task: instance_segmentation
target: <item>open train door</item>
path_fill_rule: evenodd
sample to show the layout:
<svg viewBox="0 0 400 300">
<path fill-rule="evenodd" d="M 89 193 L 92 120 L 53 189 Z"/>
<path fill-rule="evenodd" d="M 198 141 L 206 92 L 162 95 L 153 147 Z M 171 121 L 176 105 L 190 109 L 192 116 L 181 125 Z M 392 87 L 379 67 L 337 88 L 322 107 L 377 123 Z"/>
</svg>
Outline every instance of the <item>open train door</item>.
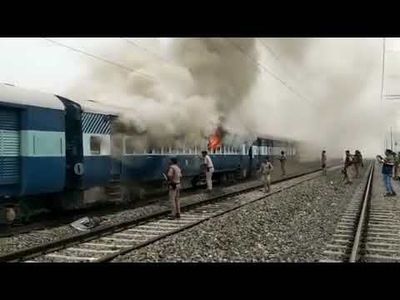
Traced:
<svg viewBox="0 0 400 300">
<path fill-rule="evenodd" d="M 64 104 L 66 113 L 65 118 L 65 127 L 66 149 L 66 189 L 75 189 L 79 190 L 82 186 L 84 170 L 83 157 L 82 124 L 81 120 L 82 116 L 82 111 L 80 105 L 63 97 L 57 96 Z"/>
<path fill-rule="evenodd" d="M 114 134 L 112 131 L 111 138 L 111 158 L 112 156 L 111 174 L 113 178 L 119 177 L 121 176 L 122 168 L 123 147 L 123 135 L 119 134 Z"/>
<path fill-rule="evenodd" d="M 252 176 L 252 172 L 254 161 L 253 148 L 251 144 L 249 147 L 248 153 L 249 159 L 249 163 L 247 173 L 247 177 L 251 177 Z"/>
</svg>

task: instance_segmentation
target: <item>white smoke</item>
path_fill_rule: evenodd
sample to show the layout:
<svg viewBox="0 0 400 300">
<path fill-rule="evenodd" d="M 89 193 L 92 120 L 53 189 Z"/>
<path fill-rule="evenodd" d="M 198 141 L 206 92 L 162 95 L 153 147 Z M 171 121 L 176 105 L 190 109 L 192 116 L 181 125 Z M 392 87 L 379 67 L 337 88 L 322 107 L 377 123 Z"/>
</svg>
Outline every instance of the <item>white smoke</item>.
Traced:
<svg viewBox="0 0 400 300">
<path fill-rule="evenodd" d="M 92 99 L 120 107 L 121 113 L 120 118 L 126 130 L 138 134 L 138 143 L 148 145 L 203 143 L 219 124 L 230 130 L 245 133 L 287 138 L 308 142 L 307 153 L 317 159 L 324 148 L 330 157 L 341 157 L 345 150 L 360 150 L 366 155 L 372 156 L 381 150 L 383 129 L 392 118 L 380 105 L 381 63 L 381 45 L 378 39 L 207 39 L 174 39 L 163 45 L 164 52 L 159 56 L 168 57 L 165 62 L 148 55 L 140 55 L 129 46 L 103 50 L 104 54 L 111 53 L 135 71 L 128 71 L 100 64 L 91 67 L 89 76 L 76 83 L 71 92 L 80 99 Z M 267 72 L 266 67 L 305 98 L 300 98 Z M 267 44 L 273 52 L 267 49 Z"/>
<path fill-rule="evenodd" d="M 168 49 L 170 58 L 169 62 L 161 62 L 151 57 L 138 56 L 129 46 L 110 50 L 128 64 L 134 71 L 129 72 L 121 69 L 112 69 L 107 65 L 98 64 L 92 68 L 88 79 L 80 80 L 73 88 L 72 93 L 80 99 L 87 98 L 120 107 L 120 120 L 124 125 L 124 129 L 132 134 L 139 134 L 138 140 L 142 144 L 154 146 L 193 144 L 204 144 L 204 141 L 216 128 L 245 98 L 250 91 L 257 75 L 255 67 L 249 62 L 239 58 L 243 53 L 253 56 L 257 59 L 254 39 L 234 39 L 230 41 L 223 39 L 181 39 L 173 42 Z"/>
<path fill-rule="evenodd" d="M 291 78 L 290 82 L 307 100 L 297 97 L 287 89 L 272 79 L 266 79 L 255 87 L 253 101 L 249 108 L 248 115 L 256 115 L 259 131 L 269 130 L 273 133 L 308 142 L 314 150 L 310 154 L 315 157 L 319 156 L 321 150 L 325 149 L 331 157 L 342 157 L 345 150 L 349 149 L 352 153 L 357 149 L 366 154 L 372 156 L 380 149 L 382 123 L 382 116 L 387 114 L 381 111 L 380 103 L 381 71 L 382 66 L 381 45 L 378 40 L 370 39 L 267 39 L 263 41 L 272 47 L 278 55 L 279 62 L 270 57 L 269 62 L 286 66 L 288 72 L 279 74 L 285 78 Z M 266 116 L 263 120 L 262 113 Z"/>
</svg>

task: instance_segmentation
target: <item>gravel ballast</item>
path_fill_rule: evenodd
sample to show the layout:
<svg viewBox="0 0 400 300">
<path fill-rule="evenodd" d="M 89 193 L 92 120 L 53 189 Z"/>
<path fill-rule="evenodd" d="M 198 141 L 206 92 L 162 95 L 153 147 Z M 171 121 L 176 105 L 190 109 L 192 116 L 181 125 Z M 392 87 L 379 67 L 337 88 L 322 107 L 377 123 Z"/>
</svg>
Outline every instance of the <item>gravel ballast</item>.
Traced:
<svg viewBox="0 0 400 300">
<path fill-rule="evenodd" d="M 296 186 L 267 198 L 201 224 L 184 232 L 166 238 L 148 246 L 115 259 L 114 262 L 316 262 L 321 258 L 325 245 L 330 239 L 335 230 L 336 224 L 349 202 L 361 179 L 355 179 L 352 185 L 346 185 L 341 181 L 342 175 L 339 169 L 328 173 L 327 177 L 319 177 Z"/>
<path fill-rule="evenodd" d="M 41 245 L 46 243 L 73 236 L 82 233 L 67 225 L 55 227 L 41 230 L 37 230 L 27 233 L 20 234 L 15 236 L 0 238 L 0 255 L 23 249 Z M 169 202 L 164 202 L 156 203 L 133 209 L 128 209 L 115 213 L 104 215 L 105 221 L 102 222 L 102 226 L 104 226 L 134 219 L 158 212 L 169 207 Z M 308 171 L 314 170 L 319 163 L 310 163 L 306 165 L 288 165 L 288 176 Z M 182 199 L 182 203 L 191 203 L 199 201 L 208 196 L 201 193 L 198 195 L 193 195 Z M 244 186 L 249 183 L 241 183 L 235 186 L 224 188 L 224 190 L 229 191 Z M 279 172 L 276 172 L 274 177 L 279 178 Z"/>
</svg>

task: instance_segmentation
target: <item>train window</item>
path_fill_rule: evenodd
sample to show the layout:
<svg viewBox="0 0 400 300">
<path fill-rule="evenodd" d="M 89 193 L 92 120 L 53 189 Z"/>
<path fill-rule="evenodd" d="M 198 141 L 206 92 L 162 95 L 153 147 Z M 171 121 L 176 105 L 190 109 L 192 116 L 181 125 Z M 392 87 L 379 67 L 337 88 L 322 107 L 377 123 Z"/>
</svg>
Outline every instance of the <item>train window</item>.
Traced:
<svg viewBox="0 0 400 300">
<path fill-rule="evenodd" d="M 101 153 L 101 137 L 95 136 L 91 136 L 90 139 L 90 153 L 96 155 Z"/>
</svg>

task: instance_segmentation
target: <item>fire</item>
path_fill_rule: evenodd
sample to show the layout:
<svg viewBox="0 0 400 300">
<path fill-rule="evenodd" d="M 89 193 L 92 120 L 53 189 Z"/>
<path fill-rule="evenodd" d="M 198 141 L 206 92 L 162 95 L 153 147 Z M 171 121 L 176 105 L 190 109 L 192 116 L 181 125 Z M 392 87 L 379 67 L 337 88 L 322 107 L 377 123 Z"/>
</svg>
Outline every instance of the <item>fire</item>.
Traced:
<svg viewBox="0 0 400 300">
<path fill-rule="evenodd" d="M 215 135 L 211 136 L 209 140 L 208 147 L 211 150 L 215 150 L 221 145 L 221 141 L 219 136 Z"/>
<path fill-rule="evenodd" d="M 222 145 L 223 131 L 221 127 L 217 128 L 215 132 L 209 139 L 209 141 L 208 146 L 209 150 L 215 150 Z"/>
</svg>

